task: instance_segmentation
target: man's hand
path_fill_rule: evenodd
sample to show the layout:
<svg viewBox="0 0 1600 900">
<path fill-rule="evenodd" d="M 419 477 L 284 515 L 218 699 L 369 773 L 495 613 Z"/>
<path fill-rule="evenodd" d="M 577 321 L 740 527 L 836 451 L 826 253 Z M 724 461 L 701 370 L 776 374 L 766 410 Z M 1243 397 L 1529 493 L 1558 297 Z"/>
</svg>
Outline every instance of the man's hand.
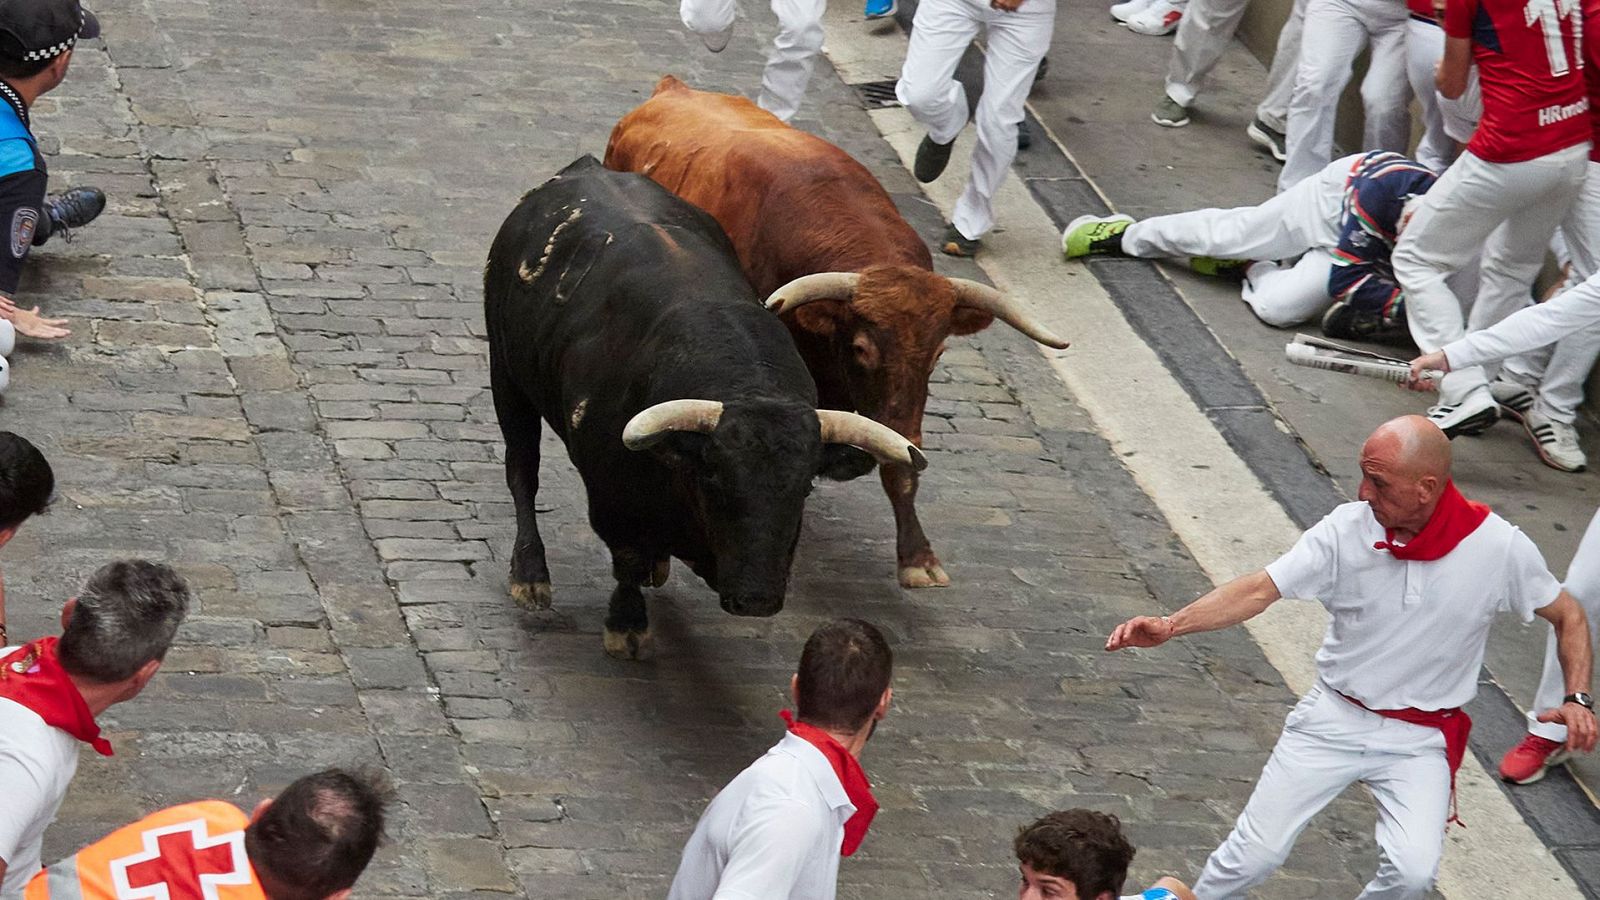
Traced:
<svg viewBox="0 0 1600 900">
<path fill-rule="evenodd" d="M 17 332 L 30 338 L 52 340 L 69 336 L 72 332 L 66 328 L 67 320 L 43 318 L 40 314 L 40 307 L 36 306 L 30 310 L 17 307 L 10 299 L 0 297 L 0 317 L 11 321 Z"/>
<path fill-rule="evenodd" d="M 1563 724 L 1567 729 L 1568 737 L 1565 747 L 1570 751 L 1587 753 L 1595 748 L 1597 737 L 1597 725 L 1594 713 L 1579 703 L 1569 702 L 1556 709 L 1548 711 L 1537 716 L 1537 721 L 1554 724 Z"/>
<path fill-rule="evenodd" d="M 1109 637 L 1105 646 L 1106 651 L 1114 651 L 1130 647 L 1148 648 L 1158 646 L 1170 640 L 1174 635 L 1174 627 L 1169 617 L 1158 617 L 1140 616 L 1129 620 L 1116 628 Z"/>
<path fill-rule="evenodd" d="M 1442 350 L 1424 354 L 1412 360 L 1410 364 L 1410 374 L 1404 385 L 1408 389 L 1419 392 L 1429 392 L 1438 390 L 1439 382 L 1435 379 L 1425 377 L 1425 372 L 1434 371 L 1448 373 L 1452 370 L 1445 353 Z"/>
<path fill-rule="evenodd" d="M 991 8 L 1001 11 L 1008 12 L 1016 12 L 1025 0 L 990 0 L 990 4 Z"/>
</svg>

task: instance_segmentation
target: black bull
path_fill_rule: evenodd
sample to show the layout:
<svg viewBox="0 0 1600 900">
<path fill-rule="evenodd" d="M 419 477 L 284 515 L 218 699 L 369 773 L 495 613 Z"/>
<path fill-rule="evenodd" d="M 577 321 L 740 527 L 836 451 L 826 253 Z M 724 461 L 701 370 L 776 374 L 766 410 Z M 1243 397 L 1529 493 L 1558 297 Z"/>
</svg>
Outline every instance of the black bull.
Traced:
<svg viewBox="0 0 1600 900">
<path fill-rule="evenodd" d="M 763 307 L 743 274 L 728 240 L 714 219 L 642 176 L 608 171 L 587 155 L 524 197 L 502 226 L 491 249 L 485 273 L 485 308 L 492 392 L 506 447 L 506 472 L 517 515 L 517 536 L 511 559 L 510 592 L 522 604 L 539 609 L 551 603 L 550 577 L 535 515 L 542 417 L 562 440 L 586 487 L 591 525 L 610 550 L 616 582 L 605 623 L 607 652 L 636 657 L 648 641 L 648 620 L 641 587 L 664 582 L 671 557 L 678 557 L 718 593 L 724 610 L 739 615 L 772 615 L 782 608 L 806 496 L 815 477 L 851 478 L 871 468 L 858 447 L 885 461 L 924 463 L 917 449 L 885 427 L 851 414 L 817 410 L 815 385 L 783 324 Z"/>
</svg>

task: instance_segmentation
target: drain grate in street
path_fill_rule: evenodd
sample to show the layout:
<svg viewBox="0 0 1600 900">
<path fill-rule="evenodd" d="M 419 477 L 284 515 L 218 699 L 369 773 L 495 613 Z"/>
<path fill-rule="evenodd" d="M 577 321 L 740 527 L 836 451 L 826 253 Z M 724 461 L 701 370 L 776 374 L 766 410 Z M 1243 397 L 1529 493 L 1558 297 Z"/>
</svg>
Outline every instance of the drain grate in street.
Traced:
<svg viewBox="0 0 1600 900">
<path fill-rule="evenodd" d="M 852 86 L 859 96 L 862 107 L 868 110 L 895 107 L 900 105 L 895 93 L 896 81 L 892 80 L 856 84 Z"/>
</svg>

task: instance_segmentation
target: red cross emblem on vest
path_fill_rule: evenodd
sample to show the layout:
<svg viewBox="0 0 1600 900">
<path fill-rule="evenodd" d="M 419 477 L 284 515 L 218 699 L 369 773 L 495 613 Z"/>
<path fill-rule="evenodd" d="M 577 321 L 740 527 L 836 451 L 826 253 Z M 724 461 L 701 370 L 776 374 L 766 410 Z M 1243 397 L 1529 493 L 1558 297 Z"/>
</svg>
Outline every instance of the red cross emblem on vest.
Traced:
<svg viewBox="0 0 1600 900">
<path fill-rule="evenodd" d="M 224 885 L 245 885 L 251 883 L 251 873 L 244 847 L 244 832 L 237 830 L 217 836 L 210 836 L 204 819 L 195 820 L 151 830 L 143 834 L 143 848 L 140 852 L 112 861 L 110 867 L 117 900 L 219 900 L 218 887 Z"/>
</svg>

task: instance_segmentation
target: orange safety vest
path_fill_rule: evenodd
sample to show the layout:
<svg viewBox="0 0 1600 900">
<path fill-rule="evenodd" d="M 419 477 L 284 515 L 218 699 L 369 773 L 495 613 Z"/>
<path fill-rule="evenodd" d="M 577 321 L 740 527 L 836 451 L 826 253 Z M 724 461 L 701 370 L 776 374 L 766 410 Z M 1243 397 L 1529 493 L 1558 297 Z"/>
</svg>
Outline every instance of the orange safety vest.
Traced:
<svg viewBox="0 0 1600 900">
<path fill-rule="evenodd" d="M 250 821 L 242 811 L 227 802 L 213 800 L 187 804 L 166 809 L 125 827 L 34 876 L 25 889 L 24 900 L 267 900 L 246 856 L 243 831 Z"/>
</svg>

